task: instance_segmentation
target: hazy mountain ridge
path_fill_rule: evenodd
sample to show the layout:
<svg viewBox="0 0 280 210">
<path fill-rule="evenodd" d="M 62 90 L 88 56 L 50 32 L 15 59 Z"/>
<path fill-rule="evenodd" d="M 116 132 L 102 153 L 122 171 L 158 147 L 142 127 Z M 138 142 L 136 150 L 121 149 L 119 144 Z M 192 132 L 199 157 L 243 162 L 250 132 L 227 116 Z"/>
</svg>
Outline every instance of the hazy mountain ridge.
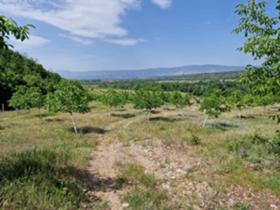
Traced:
<svg viewBox="0 0 280 210">
<path fill-rule="evenodd" d="M 174 76 L 194 74 L 204 73 L 221 72 L 226 72 L 241 71 L 245 68 L 241 66 L 236 66 L 214 65 L 189 65 L 187 66 L 176 67 L 166 68 L 155 68 L 139 70 L 126 70 L 104 71 L 95 71 L 79 72 L 61 71 L 57 72 L 63 77 L 67 79 L 78 80 L 123 80 L 144 79 L 150 79 L 163 77 L 170 76 Z"/>
</svg>

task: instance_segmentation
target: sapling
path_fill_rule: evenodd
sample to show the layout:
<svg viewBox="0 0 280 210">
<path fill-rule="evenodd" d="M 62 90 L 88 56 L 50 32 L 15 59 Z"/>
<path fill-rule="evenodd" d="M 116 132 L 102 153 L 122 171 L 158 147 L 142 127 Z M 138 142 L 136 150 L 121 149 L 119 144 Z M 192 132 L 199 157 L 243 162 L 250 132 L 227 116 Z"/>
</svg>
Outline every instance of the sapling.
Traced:
<svg viewBox="0 0 280 210">
<path fill-rule="evenodd" d="M 160 95 L 158 92 L 145 90 L 137 90 L 134 95 L 133 99 L 134 107 L 137 109 L 144 109 L 150 114 L 152 111 L 154 109 L 162 106 L 164 103 L 161 99 Z"/>
<path fill-rule="evenodd" d="M 204 112 L 205 113 L 205 117 L 203 122 L 202 127 L 205 127 L 209 118 L 209 116 L 211 116 L 217 118 L 222 114 L 220 113 L 230 110 L 230 108 L 224 96 L 222 96 L 222 92 L 220 90 L 216 89 L 213 89 L 215 90 L 211 90 L 205 94 L 202 98 L 200 106 L 200 110 Z"/>
<path fill-rule="evenodd" d="M 74 114 L 76 112 L 81 113 L 85 113 L 90 111 L 89 104 L 90 100 L 90 96 L 87 90 L 78 82 L 74 81 L 62 80 L 58 85 L 56 91 L 53 93 L 48 94 L 46 102 L 46 106 L 49 111 L 54 112 L 65 112 L 70 114 L 73 127 L 76 135 L 78 134 L 75 117 Z"/>
<path fill-rule="evenodd" d="M 29 103 L 27 96 L 26 98 L 27 88 L 26 86 L 18 86 L 16 89 L 16 90 L 9 101 L 9 106 L 10 106 L 17 110 L 17 114 L 18 112 L 18 110 L 30 109 L 30 101 Z"/>
<path fill-rule="evenodd" d="M 186 106 L 192 105 L 191 104 L 191 103 L 189 95 L 183 95 L 183 94 L 179 92 L 176 92 L 171 95 L 171 100 L 170 98 L 171 103 L 177 107 L 177 108 L 181 108 L 181 109 L 185 107 Z"/>
</svg>

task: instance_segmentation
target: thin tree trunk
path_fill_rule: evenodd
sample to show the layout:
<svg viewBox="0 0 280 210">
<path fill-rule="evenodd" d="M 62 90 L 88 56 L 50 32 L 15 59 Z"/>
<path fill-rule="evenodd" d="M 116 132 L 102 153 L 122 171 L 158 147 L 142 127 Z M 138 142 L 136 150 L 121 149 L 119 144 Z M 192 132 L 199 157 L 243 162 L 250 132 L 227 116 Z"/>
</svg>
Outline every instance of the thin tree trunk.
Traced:
<svg viewBox="0 0 280 210">
<path fill-rule="evenodd" d="M 41 121 L 42 119 L 41 109 L 39 107 L 39 117 Z"/>
<path fill-rule="evenodd" d="M 206 115 L 204 120 L 203 123 L 202 127 L 204 128 L 208 120 L 209 116 L 207 115 Z"/>
<path fill-rule="evenodd" d="M 238 109 L 239 113 L 238 114 L 240 120 L 242 117 L 241 109 Z"/>
<path fill-rule="evenodd" d="M 2 102 L 2 112 L 5 112 L 5 106 Z"/>
<path fill-rule="evenodd" d="M 76 124 L 74 116 L 72 112 L 70 113 L 73 127 L 76 135 L 78 135 L 77 127 Z"/>
</svg>

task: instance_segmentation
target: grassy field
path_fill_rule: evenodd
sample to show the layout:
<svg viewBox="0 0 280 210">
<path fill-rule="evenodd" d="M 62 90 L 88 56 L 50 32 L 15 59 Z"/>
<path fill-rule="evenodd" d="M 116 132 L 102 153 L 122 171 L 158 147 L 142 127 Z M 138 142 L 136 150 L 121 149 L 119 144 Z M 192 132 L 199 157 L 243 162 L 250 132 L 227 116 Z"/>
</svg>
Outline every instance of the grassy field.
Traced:
<svg viewBox="0 0 280 210">
<path fill-rule="evenodd" d="M 280 208 L 280 188 L 279 157 L 274 153 L 272 148 L 279 125 L 269 118 L 271 113 L 277 111 L 279 107 L 261 107 L 242 111 L 242 120 L 235 111 L 223 114 L 219 119 L 210 119 L 206 127 L 201 127 L 204 117 L 195 105 L 185 109 L 176 109 L 172 107 L 160 108 L 156 114 L 148 114 L 144 112 L 134 110 L 130 105 L 123 110 L 113 110 L 108 113 L 107 108 L 99 104 L 92 104 L 92 112 L 85 114 L 76 114 L 80 134 L 76 137 L 71 127 L 70 117 L 66 114 L 52 114 L 44 113 L 43 121 L 38 118 L 38 110 L 20 113 L 12 112 L 0 113 L 0 209 L 129 209 L 133 210 L 194 209 L 235 209 L 240 210 L 253 209 L 275 209 Z"/>
</svg>

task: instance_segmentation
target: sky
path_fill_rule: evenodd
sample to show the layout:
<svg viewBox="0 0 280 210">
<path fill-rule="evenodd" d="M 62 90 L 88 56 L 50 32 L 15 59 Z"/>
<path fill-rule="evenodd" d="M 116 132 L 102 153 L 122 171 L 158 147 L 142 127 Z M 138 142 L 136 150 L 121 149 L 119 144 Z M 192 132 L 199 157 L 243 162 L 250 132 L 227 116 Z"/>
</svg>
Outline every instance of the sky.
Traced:
<svg viewBox="0 0 280 210">
<path fill-rule="evenodd" d="M 37 27 L 31 30 L 30 40 L 22 43 L 14 40 L 10 40 L 17 50 L 35 59 L 49 70 L 58 71 L 81 71 L 142 69 L 146 68 L 169 67 L 198 64 L 214 64 L 239 66 L 249 64 L 259 64 L 250 57 L 236 50 L 244 41 L 243 35 L 236 35 L 232 31 L 238 24 L 238 18 L 234 12 L 236 5 L 240 3 L 246 3 L 246 0 L 125 0 L 0 0 L 0 13 L 13 18 L 21 25 L 30 23 Z M 269 6 L 268 11 L 272 13 L 274 0 L 268 0 Z"/>
</svg>

